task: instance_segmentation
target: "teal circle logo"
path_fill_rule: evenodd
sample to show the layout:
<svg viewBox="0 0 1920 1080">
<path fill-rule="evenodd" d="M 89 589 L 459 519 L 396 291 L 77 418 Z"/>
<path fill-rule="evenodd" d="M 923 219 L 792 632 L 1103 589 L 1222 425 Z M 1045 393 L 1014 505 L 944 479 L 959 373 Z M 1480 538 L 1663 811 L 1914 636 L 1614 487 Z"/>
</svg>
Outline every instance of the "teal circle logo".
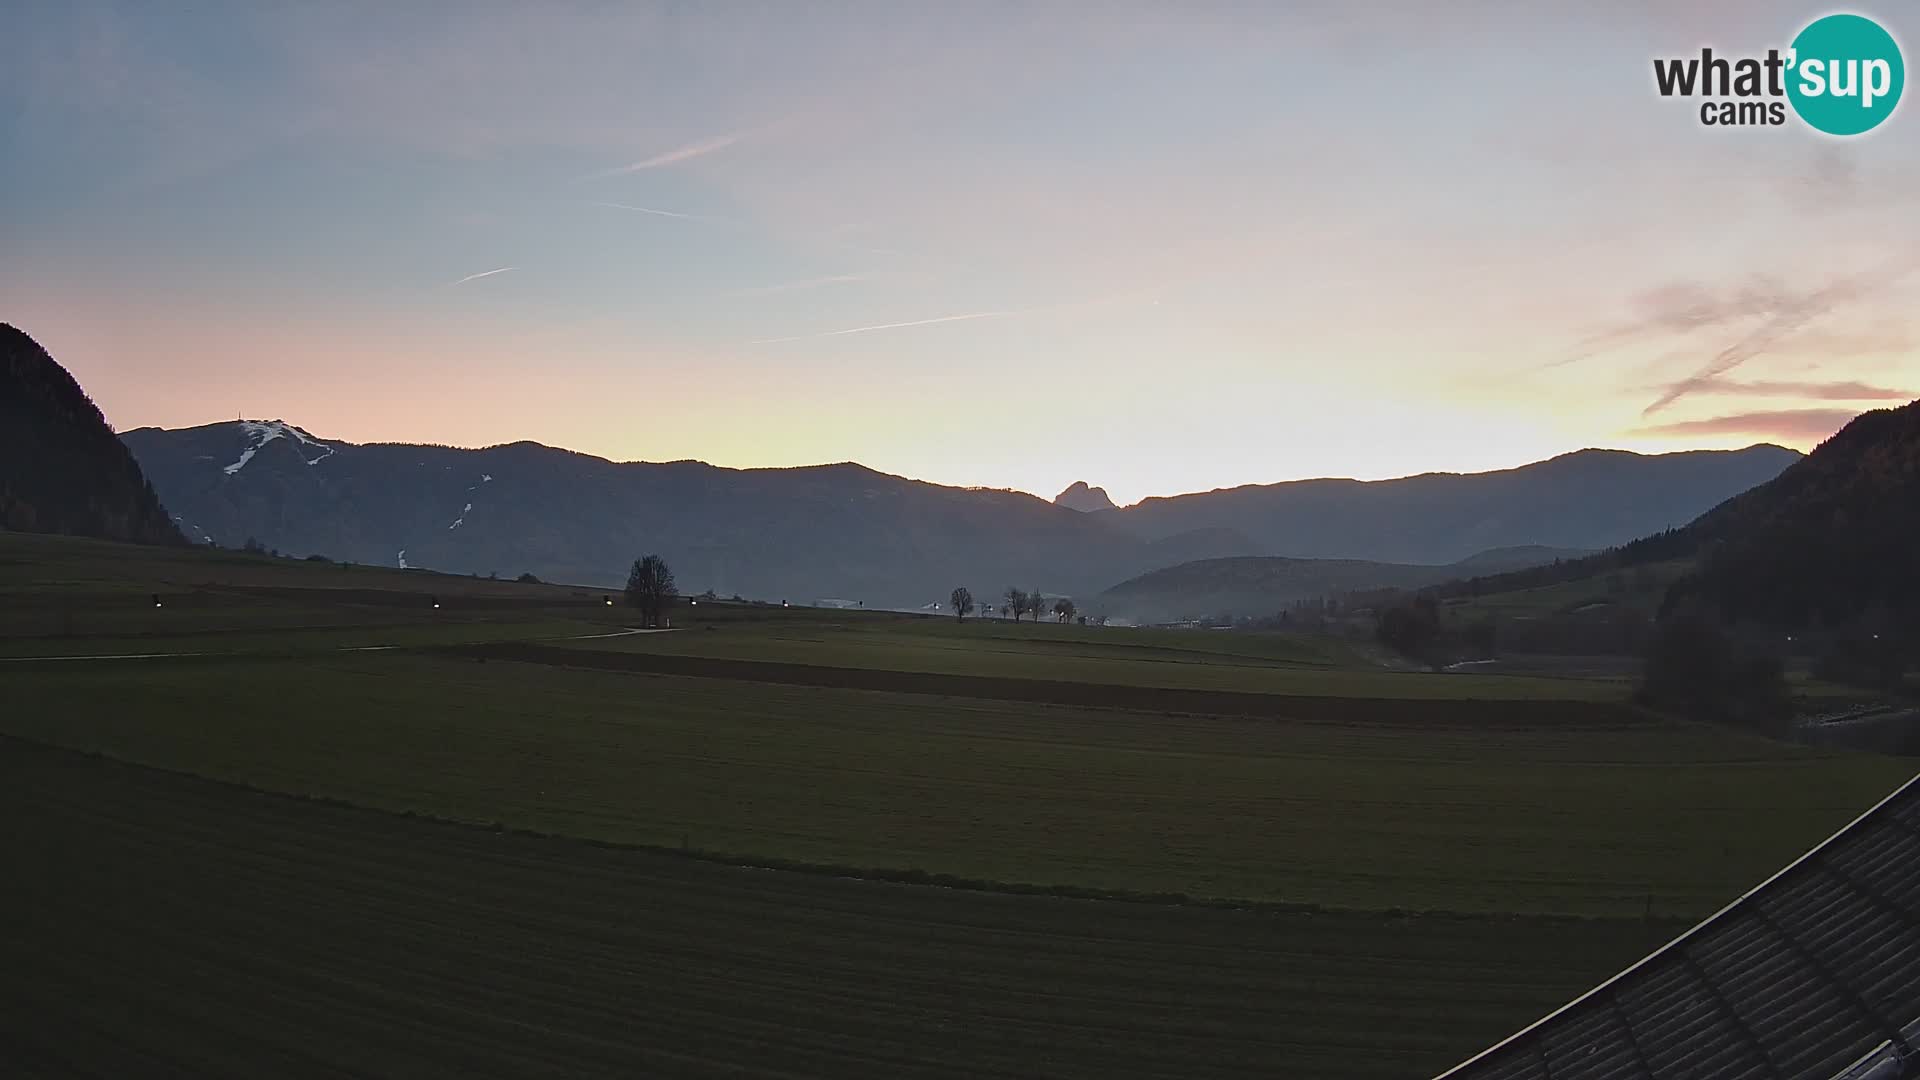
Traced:
<svg viewBox="0 0 1920 1080">
<path fill-rule="evenodd" d="M 1816 20 L 1800 31 L 1791 44 L 1787 95 L 1796 113 L 1810 126 L 1829 135 L 1848 136 L 1866 133 L 1884 122 L 1897 107 L 1904 85 L 1904 64 L 1899 45 L 1888 31 L 1871 19 L 1855 14 L 1832 14 Z"/>
</svg>

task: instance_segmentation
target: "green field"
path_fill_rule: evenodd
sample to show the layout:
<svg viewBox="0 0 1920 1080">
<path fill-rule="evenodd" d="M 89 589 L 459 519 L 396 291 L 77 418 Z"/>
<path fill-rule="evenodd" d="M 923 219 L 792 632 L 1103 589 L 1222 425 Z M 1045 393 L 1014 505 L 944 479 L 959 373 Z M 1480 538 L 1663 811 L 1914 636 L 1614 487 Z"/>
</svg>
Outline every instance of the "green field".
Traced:
<svg viewBox="0 0 1920 1080">
<path fill-rule="evenodd" d="M 514 583 L 412 571 L 342 566 L 192 548 L 149 548 L 80 539 L 0 532 L 0 656 L 145 651 L 304 651 L 352 645 L 511 639 L 618 629 L 627 612 L 605 606 L 606 590 Z"/>
<path fill-rule="evenodd" d="M 1245 691 L 1279 695 L 1325 695 L 1401 699 L 1448 698 L 1554 700 L 1621 700 L 1627 691 L 1619 682 L 1397 671 L 1373 665 L 1345 642 L 1305 635 L 1037 625 L 982 621 L 959 624 L 949 619 L 836 618 L 820 611 L 805 620 L 770 619 L 748 623 L 713 622 L 690 610 L 682 621 L 699 632 L 603 640 L 589 648 L 927 673 L 1068 681 L 1108 686 L 1143 686 Z"/>
<path fill-rule="evenodd" d="M 1634 710 L 1615 680 L 1396 673 L 1337 640 L 1283 635 L 1040 626 L 723 604 L 677 609 L 673 633 L 616 637 L 630 613 L 589 590 L 0 535 L 0 767 L 9 804 L 15 934 L 0 943 L 3 1038 L 31 1068 L 123 1074 L 148 1066 L 225 1073 L 613 1071 L 747 1075 L 1195 1075 L 1414 1076 L 1430 1074 L 1546 1010 L 1763 878 L 1913 773 L 1912 760 L 1803 749 Z"/>
<path fill-rule="evenodd" d="M 150 764 L 378 806 L 628 842 L 863 868 L 931 870 L 966 878 L 1340 906 L 1566 914 L 1620 914 L 1709 912 L 1861 809 L 1908 772 L 1906 763 L 1868 756 L 1815 754 L 1704 727 L 1663 723 L 1623 710 L 1604 727 L 1558 722 L 1548 706 L 1533 729 L 1279 722 L 588 671 L 393 652 L 310 658 L 13 665 L 3 731 Z"/>
<path fill-rule="evenodd" d="M 1406 1077 L 1432 1074 L 1544 1011 L 1674 930 L 1667 924 L 1421 919 L 1241 912 L 986 894 L 741 869 L 561 840 L 523 837 L 264 795 L 6 742 L 0 743 L 0 854 L 10 869 L 0 944 L 0 1035 L 10 1076 L 190 1074 L 204 1076 L 467 1075 L 1298 1077 Z"/>
</svg>

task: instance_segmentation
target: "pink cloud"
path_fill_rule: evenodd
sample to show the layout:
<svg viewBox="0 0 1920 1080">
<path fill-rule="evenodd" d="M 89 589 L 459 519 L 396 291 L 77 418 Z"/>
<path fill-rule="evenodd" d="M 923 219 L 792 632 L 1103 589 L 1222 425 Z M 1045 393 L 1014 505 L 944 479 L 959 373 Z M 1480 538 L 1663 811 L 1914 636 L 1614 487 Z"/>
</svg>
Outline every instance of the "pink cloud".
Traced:
<svg viewBox="0 0 1920 1080">
<path fill-rule="evenodd" d="M 1663 436 L 1733 436 L 1776 439 L 1792 444 L 1811 445 L 1825 439 L 1858 415 L 1850 410 L 1826 409 L 1798 409 L 1741 413 L 1647 426 L 1636 429 L 1635 434 Z"/>
</svg>

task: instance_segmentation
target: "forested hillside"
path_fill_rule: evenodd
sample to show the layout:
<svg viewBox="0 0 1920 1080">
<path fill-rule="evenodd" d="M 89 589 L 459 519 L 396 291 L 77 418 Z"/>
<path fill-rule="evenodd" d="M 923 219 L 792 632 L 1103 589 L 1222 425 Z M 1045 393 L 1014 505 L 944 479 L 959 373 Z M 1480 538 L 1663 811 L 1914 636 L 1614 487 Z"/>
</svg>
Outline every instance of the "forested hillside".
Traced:
<svg viewBox="0 0 1920 1080">
<path fill-rule="evenodd" d="M 0 323 L 0 527 L 13 531 L 67 534 L 146 543 L 176 543 L 182 540 L 137 463 L 75 379 L 27 334 L 12 325 Z"/>
</svg>

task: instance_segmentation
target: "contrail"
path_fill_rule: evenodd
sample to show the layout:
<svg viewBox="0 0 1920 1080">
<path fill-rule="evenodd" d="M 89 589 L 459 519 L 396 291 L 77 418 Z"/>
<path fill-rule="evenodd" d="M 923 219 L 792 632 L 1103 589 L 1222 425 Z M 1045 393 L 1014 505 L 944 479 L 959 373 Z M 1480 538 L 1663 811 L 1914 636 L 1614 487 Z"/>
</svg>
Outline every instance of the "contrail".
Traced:
<svg viewBox="0 0 1920 1080">
<path fill-rule="evenodd" d="M 683 220 L 697 220 L 698 216 L 684 213 L 627 204 L 613 202 L 595 201 L 592 205 L 610 208 L 614 208 L 647 214 Z"/>
<path fill-rule="evenodd" d="M 1720 351 L 1697 373 L 1667 386 L 1662 394 L 1642 411 L 1643 418 L 1660 411 L 1687 394 L 1700 390 L 1716 379 L 1768 350 L 1772 345 L 1789 336 L 1823 313 L 1824 308 L 1817 303 L 1811 302 L 1775 316 L 1759 327 Z"/>
<path fill-rule="evenodd" d="M 739 134 L 725 134 L 706 138 L 627 165 L 613 168 L 591 174 L 584 179 L 596 179 L 642 171 L 678 163 L 705 155 L 724 148 L 738 141 Z"/>
<path fill-rule="evenodd" d="M 518 269 L 512 266 L 507 266 L 469 275 L 451 283 L 454 286 L 475 280 Z"/>
<path fill-rule="evenodd" d="M 1016 315 L 1017 311 L 1001 310 L 951 315 L 910 321 L 855 327 L 810 334 L 751 341 L 747 344 L 769 344 L 856 334 L 885 330 Z"/>
</svg>

